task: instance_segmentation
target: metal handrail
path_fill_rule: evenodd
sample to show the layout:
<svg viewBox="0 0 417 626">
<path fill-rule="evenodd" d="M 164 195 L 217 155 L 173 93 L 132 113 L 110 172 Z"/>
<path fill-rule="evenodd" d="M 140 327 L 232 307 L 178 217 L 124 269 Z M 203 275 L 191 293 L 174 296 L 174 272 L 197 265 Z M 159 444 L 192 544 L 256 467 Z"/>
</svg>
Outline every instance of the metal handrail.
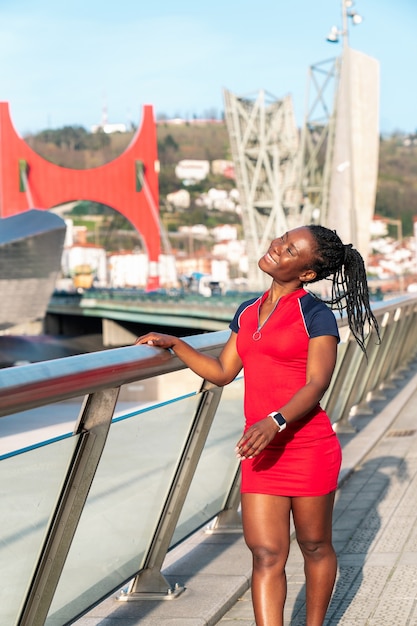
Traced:
<svg viewBox="0 0 417 626">
<path fill-rule="evenodd" d="M 166 350 L 139 345 L 67 357 L 4 369 L 0 378 L 0 417 L 25 410 L 99 391 L 110 387 L 117 387 L 134 381 L 143 380 L 159 375 L 185 369 L 185 365 L 176 357 Z M 213 355 L 218 354 L 229 336 L 230 331 L 218 331 L 201 335 L 196 335 L 185 339 L 189 344 L 199 350 Z"/>
</svg>

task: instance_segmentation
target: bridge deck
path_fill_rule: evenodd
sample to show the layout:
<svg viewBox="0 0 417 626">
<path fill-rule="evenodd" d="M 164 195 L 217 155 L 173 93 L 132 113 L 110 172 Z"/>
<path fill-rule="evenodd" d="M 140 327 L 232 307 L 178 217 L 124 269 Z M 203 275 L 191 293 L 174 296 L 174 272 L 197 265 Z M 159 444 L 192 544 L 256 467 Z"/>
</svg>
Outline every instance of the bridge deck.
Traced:
<svg viewBox="0 0 417 626">
<path fill-rule="evenodd" d="M 354 418 L 357 434 L 340 433 L 343 450 L 343 464 L 334 517 L 334 541 L 339 560 L 339 572 L 333 599 L 328 613 L 327 626 L 336 625 L 395 624 L 401 626 L 417 624 L 417 607 L 415 589 L 417 574 L 417 457 L 415 411 L 417 396 L 417 365 L 413 364 L 395 391 L 387 390 L 387 397 L 373 402 L 374 416 L 359 415 Z M 166 601 L 117 602 L 116 595 L 98 606 L 76 622 L 77 626 L 194 626 L 215 625 L 254 626 L 249 587 L 251 565 L 249 555 L 240 532 L 211 534 L 201 531 L 178 550 L 168 555 L 164 573 L 170 583 L 184 585 L 187 589 L 177 599 Z M 301 554 L 293 541 L 287 570 L 289 591 L 286 609 L 286 624 L 301 626 L 305 624 L 304 583 Z"/>
</svg>

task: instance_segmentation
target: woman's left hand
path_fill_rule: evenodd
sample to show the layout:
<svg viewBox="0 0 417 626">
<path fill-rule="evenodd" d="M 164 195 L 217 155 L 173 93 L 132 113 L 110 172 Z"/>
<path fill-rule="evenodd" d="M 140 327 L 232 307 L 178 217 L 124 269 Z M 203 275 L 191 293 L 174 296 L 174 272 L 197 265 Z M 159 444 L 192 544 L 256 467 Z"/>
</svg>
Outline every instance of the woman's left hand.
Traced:
<svg viewBox="0 0 417 626">
<path fill-rule="evenodd" d="M 238 442 L 235 449 L 238 459 L 241 460 L 252 458 L 260 454 L 264 449 L 272 440 L 278 432 L 278 428 L 273 419 L 269 416 L 252 425 L 244 434 Z"/>
</svg>

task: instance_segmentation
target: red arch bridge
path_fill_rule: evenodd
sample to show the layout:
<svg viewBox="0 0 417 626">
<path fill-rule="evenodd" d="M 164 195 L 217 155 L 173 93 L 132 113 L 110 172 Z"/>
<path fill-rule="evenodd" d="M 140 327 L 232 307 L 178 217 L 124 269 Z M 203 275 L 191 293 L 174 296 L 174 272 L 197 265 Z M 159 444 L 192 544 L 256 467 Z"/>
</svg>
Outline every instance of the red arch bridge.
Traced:
<svg viewBox="0 0 417 626">
<path fill-rule="evenodd" d="M 88 170 L 78 170 L 61 167 L 47 161 L 35 152 L 17 133 L 12 123 L 7 102 L 0 102 L 0 218 L 8 217 L 34 208 L 47 210 L 65 203 L 84 200 L 108 205 L 128 219 L 141 235 L 148 254 L 149 268 L 147 287 L 151 291 L 159 286 L 160 229 L 159 222 L 158 165 L 156 126 L 152 106 L 148 105 L 143 106 L 141 124 L 132 141 L 123 154 L 108 164 Z"/>
</svg>

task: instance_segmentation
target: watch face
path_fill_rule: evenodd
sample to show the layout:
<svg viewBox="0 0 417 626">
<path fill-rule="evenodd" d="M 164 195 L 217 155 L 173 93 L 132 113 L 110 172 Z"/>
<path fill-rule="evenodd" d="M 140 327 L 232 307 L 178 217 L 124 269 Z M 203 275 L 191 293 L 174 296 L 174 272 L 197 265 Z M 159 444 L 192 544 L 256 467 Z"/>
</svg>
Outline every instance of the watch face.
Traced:
<svg viewBox="0 0 417 626">
<path fill-rule="evenodd" d="M 284 417 L 283 417 L 281 413 L 277 413 L 274 417 L 274 418 L 276 421 L 281 427 L 286 425 L 286 421 Z"/>
</svg>

